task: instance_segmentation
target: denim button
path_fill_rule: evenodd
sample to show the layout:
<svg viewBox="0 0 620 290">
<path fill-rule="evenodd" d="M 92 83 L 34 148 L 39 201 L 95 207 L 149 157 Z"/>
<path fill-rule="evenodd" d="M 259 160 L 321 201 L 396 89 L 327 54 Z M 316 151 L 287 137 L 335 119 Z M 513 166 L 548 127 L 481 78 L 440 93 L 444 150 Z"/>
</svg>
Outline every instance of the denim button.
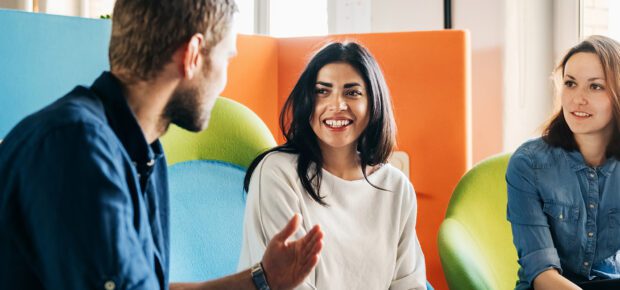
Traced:
<svg viewBox="0 0 620 290">
<path fill-rule="evenodd" d="M 106 281 L 104 285 L 105 290 L 114 290 L 116 287 L 115 283 L 113 281 L 109 280 L 110 281 Z"/>
</svg>

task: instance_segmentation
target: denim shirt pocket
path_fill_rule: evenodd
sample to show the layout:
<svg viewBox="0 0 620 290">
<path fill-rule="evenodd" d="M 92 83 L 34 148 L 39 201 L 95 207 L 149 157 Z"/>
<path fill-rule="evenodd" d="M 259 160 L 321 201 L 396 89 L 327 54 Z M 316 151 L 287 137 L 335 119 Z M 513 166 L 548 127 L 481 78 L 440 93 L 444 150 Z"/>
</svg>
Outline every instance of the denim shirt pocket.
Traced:
<svg viewBox="0 0 620 290">
<path fill-rule="evenodd" d="M 580 213 L 578 206 L 572 206 L 550 202 L 544 202 L 543 209 L 544 213 L 548 216 L 548 220 L 552 237 L 554 238 L 554 243 L 557 248 L 562 249 L 566 251 L 570 251 L 572 247 L 576 242 L 576 235 L 578 231 L 578 222 Z"/>
<path fill-rule="evenodd" d="M 609 225 L 607 239 L 608 243 L 608 247 L 612 249 L 620 248 L 620 210 L 616 208 L 609 209 L 608 219 Z"/>
</svg>

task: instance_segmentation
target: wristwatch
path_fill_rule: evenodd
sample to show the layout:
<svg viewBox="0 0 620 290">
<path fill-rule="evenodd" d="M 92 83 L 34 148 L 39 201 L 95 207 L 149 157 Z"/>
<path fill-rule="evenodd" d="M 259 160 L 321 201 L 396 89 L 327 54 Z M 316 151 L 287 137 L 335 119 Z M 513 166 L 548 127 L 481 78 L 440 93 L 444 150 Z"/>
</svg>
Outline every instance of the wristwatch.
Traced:
<svg viewBox="0 0 620 290">
<path fill-rule="evenodd" d="M 258 290 L 271 290 L 268 284 L 261 262 L 260 262 L 251 267 L 251 273 L 252 279 L 254 284 Z"/>
</svg>

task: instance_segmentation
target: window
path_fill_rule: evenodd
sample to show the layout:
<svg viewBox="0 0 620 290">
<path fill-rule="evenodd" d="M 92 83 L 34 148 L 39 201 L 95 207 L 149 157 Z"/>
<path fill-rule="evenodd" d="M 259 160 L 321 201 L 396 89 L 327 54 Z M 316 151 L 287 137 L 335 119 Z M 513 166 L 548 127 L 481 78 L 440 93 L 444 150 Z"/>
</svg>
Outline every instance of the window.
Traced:
<svg viewBox="0 0 620 290">
<path fill-rule="evenodd" d="M 78 16 L 92 18 L 99 18 L 103 16 L 112 14 L 112 12 L 115 0 L 28 0 L 2 1 L 0 0 L 0 8 L 16 9 L 34 12 L 71 16 Z"/>
<path fill-rule="evenodd" d="M 237 32 L 244 34 L 252 34 L 256 32 L 255 15 L 256 15 L 255 11 L 256 9 L 255 0 L 235 0 L 238 6 L 239 12 L 235 19 L 237 27 Z"/>
<path fill-rule="evenodd" d="M 269 26 L 268 31 L 270 36 L 281 37 L 316 36 L 327 35 L 328 31 L 328 21 L 327 0 L 269 0 Z"/>
<path fill-rule="evenodd" d="M 84 9 L 87 14 L 81 16 L 86 17 L 95 18 L 99 18 L 103 16 L 112 15 L 115 0 L 82 0 L 83 5 L 87 5 L 86 9 Z"/>
<path fill-rule="evenodd" d="M 238 33 L 247 34 L 261 33 L 277 37 L 291 37 L 328 35 L 328 0 L 236 0 L 239 10 L 236 20 L 237 29 Z M 116 0 L 21 0 L 4 2 L 0 1 L 0 8 L 16 9 L 44 13 L 92 18 L 105 17 L 112 14 L 114 6 Z M 340 4 L 346 6 L 356 1 L 345 1 Z"/>
<path fill-rule="evenodd" d="M 596 34 L 608 36 L 617 40 L 620 40 L 620 1 L 600 0 L 582 0 L 582 16 L 583 18 L 581 30 L 582 38 Z"/>
</svg>

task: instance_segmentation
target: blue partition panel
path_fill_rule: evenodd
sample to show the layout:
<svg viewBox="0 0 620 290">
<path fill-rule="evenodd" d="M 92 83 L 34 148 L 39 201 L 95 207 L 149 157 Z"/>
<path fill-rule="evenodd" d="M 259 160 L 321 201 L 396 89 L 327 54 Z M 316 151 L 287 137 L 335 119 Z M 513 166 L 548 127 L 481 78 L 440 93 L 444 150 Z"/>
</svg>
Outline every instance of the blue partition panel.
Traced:
<svg viewBox="0 0 620 290">
<path fill-rule="evenodd" d="M 12 127 L 16 125 L 18 121 L 64 95 L 77 85 L 90 85 L 101 72 L 108 69 L 108 47 L 111 30 L 111 22 L 106 20 L 59 16 L 8 10 L 0 10 L 0 139 L 4 138 Z"/>
<path fill-rule="evenodd" d="M 170 209 L 171 216 L 170 225 L 170 281 L 202 281 L 216 278 L 235 273 L 241 249 L 245 198 L 243 187 L 244 169 L 233 164 L 217 161 L 196 160 L 178 163 L 169 167 Z"/>
</svg>

